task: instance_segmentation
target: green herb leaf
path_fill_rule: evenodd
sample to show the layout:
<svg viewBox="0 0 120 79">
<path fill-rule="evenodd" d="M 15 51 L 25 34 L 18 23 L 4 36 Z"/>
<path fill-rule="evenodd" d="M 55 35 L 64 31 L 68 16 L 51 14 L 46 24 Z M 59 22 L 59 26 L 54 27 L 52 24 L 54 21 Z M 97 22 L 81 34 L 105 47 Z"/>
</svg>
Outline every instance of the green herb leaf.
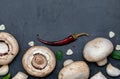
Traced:
<svg viewBox="0 0 120 79">
<path fill-rule="evenodd" d="M 56 56 L 57 60 L 62 60 L 63 54 L 64 53 L 60 50 L 59 49 L 56 53 Z"/>
<path fill-rule="evenodd" d="M 11 75 L 9 74 L 4 77 L 1 79 L 10 79 Z"/>
<path fill-rule="evenodd" d="M 116 50 L 112 52 L 111 56 L 112 58 L 120 60 L 120 51 L 118 50 Z"/>
</svg>

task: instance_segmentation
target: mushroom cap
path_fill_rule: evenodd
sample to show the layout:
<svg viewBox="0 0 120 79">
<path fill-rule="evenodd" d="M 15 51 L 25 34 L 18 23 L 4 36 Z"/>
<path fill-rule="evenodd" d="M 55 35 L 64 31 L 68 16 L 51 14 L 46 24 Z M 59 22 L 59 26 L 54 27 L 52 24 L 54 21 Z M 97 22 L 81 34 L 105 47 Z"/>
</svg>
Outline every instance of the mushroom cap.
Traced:
<svg viewBox="0 0 120 79">
<path fill-rule="evenodd" d="M 96 38 L 88 42 L 85 46 L 83 51 L 83 55 L 86 60 L 92 62 L 96 62 L 104 59 L 108 57 L 106 56 L 108 56 L 112 53 L 113 49 L 113 45 L 111 41 L 105 38 L 99 37 L 100 38 Z"/>
<path fill-rule="evenodd" d="M 59 79 L 88 79 L 90 71 L 89 72 L 89 68 L 87 64 L 83 61 L 78 61 L 74 62 L 62 68 L 59 73 L 58 78 Z"/>
<path fill-rule="evenodd" d="M 0 41 L 6 43 L 8 47 L 8 52 L 5 52 L 8 54 L 2 55 L 0 57 L 0 65 L 5 65 L 11 63 L 15 56 L 18 54 L 19 48 L 17 40 L 10 34 L 6 32 L 0 32 Z M 6 51 L 5 49 L 4 51 Z M 6 48 L 6 47 L 5 46 L 5 48 Z M 2 53 L 2 52 L 1 51 L 1 53 Z"/>
<path fill-rule="evenodd" d="M 34 46 L 32 47 L 26 51 L 26 52 L 23 57 L 22 62 L 24 69 L 31 75 L 37 77 L 43 77 L 51 73 L 54 69 L 56 65 L 56 61 L 54 53 L 48 48 L 44 46 Z M 42 69 L 38 69 L 33 66 L 32 63 L 31 63 L 34 57 L 34 55 L 38 54 L 38 53 L 42 55 L 46 58 L 47 62 L 47 65 Z"/>
</svg>

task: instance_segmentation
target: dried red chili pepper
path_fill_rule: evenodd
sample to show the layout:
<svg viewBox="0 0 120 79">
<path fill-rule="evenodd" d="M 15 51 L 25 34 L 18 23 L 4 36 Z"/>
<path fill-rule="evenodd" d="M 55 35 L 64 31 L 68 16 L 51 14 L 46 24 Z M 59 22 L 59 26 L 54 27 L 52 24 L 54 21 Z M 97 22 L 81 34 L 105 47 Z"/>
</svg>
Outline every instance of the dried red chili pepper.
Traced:
<svg viewBox="0 0 120 79">
<path fill-rule="evenodd" d="M 37 38 L 39 42 L 49 45 L 55 46 L 59 46 L 67 44 L 76 40 L 78 37 L 83 36 L 89 36 L 89 34 L 85 33 L 80 33 L 78 34 L 73 34 L 62 40 L 56 41 L 49 41 L 43 40 L 39 38 Z"/>
</svg>

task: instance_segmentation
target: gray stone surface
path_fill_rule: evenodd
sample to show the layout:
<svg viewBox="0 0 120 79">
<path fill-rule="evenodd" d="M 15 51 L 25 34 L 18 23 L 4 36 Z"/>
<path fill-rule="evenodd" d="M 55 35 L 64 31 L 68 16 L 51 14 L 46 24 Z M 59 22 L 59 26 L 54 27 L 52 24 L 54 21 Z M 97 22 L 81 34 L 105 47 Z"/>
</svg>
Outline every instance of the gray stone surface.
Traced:
<svg viewBox="0 0 120 79">
<path fill-rule="evenodd" d="M 26 73 L 22 66 L 21 60 L 23 55 L 28 48 L 29 48 L 28 43 L 28 42 L 32 40 L 35 41 L 35 45 L 43 45 L 48 47 L 52 49 L 54 52 L 60 49 L 64 52 L 63 60 L 61 61 L 57 61 L 57 65 L 55 70 L 48 76 L 44 78 L 39 78 L 42 79 L 57 79 L 58 71 L 62 68 L 63 62 L 66 59 L 71 58 L 76 61 L 80 60 L 84 60 L 82 54 L 83 48 L 86 42 L 96 37 L 104 37 L 109 38 L 108 35 L 109 31 L 113 30 L 116 34 L 116 37 L 109 39 L 115 44 L 113 45 L 120 44 L 120 34 L 119 30 L 120 26 L 120 0 L 0 0 L 0 24 L 4 24 L 6 25 L 6 29 L 5 31 L 10 33 L 14 36 L 15 36 L 18 41 L 20 46 L 20 50 L 18 55 L 10 65 L 10 72 L 13 77 L 19 70 Z M 41 38 L 48 40 L 56 40 L 64 38 L 69 35 L 74 33 L 78 33 L 81 32 L 87 32 L 91 35 L 88 39 L 88 37 L 82 37 L 78 39 L 78 40 L 70 44 L 63 46 L 56 46 L 58 47 L 53 46 L 49 46 L 39 43 L 36 39 L 36 34 L 39 34 Z M 120 77 L 112 78 L 107 75 L 105 71 L 106 66 L 102 67 L 98 67 L 95 63 L 89 63 L 87 62 L 90 68 L 91 72 L 90 76 L 91 76 L 99 71 L 103 72 L 104 75 L 109 79 L 120 79 Z M 112 59 L 109 56 L 108 62 L 119 68 L 120 68 L 120 61 Z M 75 53 L 71 56 L 66 56 L 65 53 L 70 47 L 74 52 Z M 29 79 L 40 79 L 30 76 L 29 76 Z M 75 48 L 72 47 L 73 43 L 75 46 Z M 1 76 L 0 79 L 2 78 Z"/>
</svg>

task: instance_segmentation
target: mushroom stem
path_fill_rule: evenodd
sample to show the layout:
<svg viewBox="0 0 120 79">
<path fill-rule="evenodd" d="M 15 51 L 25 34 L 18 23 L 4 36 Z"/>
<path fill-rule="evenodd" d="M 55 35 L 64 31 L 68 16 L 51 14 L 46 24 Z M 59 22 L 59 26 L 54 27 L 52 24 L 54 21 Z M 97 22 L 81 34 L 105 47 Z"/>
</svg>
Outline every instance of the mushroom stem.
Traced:
<svg viewBox="0 0 120 79">
<path fill-rule="evenodd" d="M 35 69 L 40 69 L 40 70 L 45 68 L 47 64 L 47 59 L 45 58 L 46 57 L 41 54 L 37 53 L 38 54 L 35 54 L 33 58 L 31 64 L 32 62 L 33 67 L 37 68 Z"/>
<path fill-rule="evenodd" d="M 106 58 L 102 60 L 101 60 L 97 62 L 96 62 L 98 66 L 104 66 L 107 62 L 107 58 Z"/>
</svg>

